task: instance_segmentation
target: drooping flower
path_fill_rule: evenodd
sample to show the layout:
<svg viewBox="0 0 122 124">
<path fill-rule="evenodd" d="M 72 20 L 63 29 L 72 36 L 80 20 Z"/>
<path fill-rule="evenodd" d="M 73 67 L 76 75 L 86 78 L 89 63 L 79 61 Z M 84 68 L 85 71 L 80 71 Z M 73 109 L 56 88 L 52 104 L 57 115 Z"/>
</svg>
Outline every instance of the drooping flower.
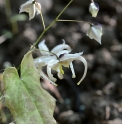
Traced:
<svg viewBox="0 0 122 124">
<path fill-rule="evenodd" d="M 40 3 L 36 2 L 33 0 L 28 0 L 28 1 L 20 6 L 20 10 L 19 13 L 26 12 L 29 14 L 29 20 L 33 19 L 35 16 L 36 13 L 37 15 L 40 14 L 41 10 L 41 6 Z"/>
<path fill-rule="evenodd" d="M 103 33 L 102 32 L 102 26 L 100 25 L 91 25 L 93 26 L 89 26 L 91 27 L 87 30 L 86 35 L 90 38 L 95 40 L 101 44 L 101 37 Z"/>
<path fill-rule="evenodd" d="M 89 11 L 92 15 L 92 17 L 96 17 L 98 13 L 99 9 L 99 5 L 93 1 L 89 6 Z"/>
<path fill-rule="evenodd" d="M 76 77 L 74 69 L 72 62 L 72 61 L 77 60 L 78 60 L 82 61 L 85 67 L 85 70 L 83 76 L 77 84 L 79 85 L 84 78 L 85 78 L 87 71 L 87 63 L 85 59 L 80 55 L 84 54 L 82 52 L 73 54 L 70 54 L 71 50 L 70 46 L 64 43 L 66 42 L 63 42 L 63 44 L 58 45 L 55 47 L 49 52 L 49 50 L 45 43 L 45 41 L 43 41 L 38 45 L 40 50 L 40 51 L 42 55 L 42 56 L 35 59 L 34 61 L 35 65 L 38 69 L 41 77 L 47 80 L 51 83 L 55 85 L 56 85 L 55 83 L 57 79 L 53 77 L 53 73 L 52 75 L 51 70 L 55 70 L 57 73 L 59 78 L 62 79 L 63 79 L 63 76 L 64 72 L 63 67 L 68 67 L 68 68 L 70 67 L 72 74 L 72 78 L 75 78 Z M 47 77 L 42 70 L 43 65 L 44 66 L 47 66 Z"/>
</svg>

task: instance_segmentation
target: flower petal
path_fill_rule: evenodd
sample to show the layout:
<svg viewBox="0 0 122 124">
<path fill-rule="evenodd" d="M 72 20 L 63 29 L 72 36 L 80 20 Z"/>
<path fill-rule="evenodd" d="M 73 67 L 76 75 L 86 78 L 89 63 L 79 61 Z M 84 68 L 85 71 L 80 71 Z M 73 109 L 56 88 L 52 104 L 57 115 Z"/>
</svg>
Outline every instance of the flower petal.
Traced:
<svg viewBox="0 0 122 124">
<path fill-rule="evenodd" d="M 87 72 L 87 63 L 85 59 L 81 56 L 80 56 L 76 59 L 79 60 L 83 62 L 85 67 L 83 76 L 82 77 L 78 83 L 76 84 L 79 85 L 85 77 Z"/>
<path fill-rule="evenodd" d="M 47 67 L 49 67 L 57 72 L 58 72 L 58 76 L 61 80 L 63 78 L 63 74 L 61 72 L 61 68 L 60 70 L 61 64 L 60 66 L 59 60 L 55 59 L 54 61 L 54 59 L 52 60 L 48 63 Z"/>
<path fill-rule="evenodd" d="M 51 73 L 51 69 L 48 65 L 47 67 L 47 74 L 49 78 L 50 79 L 54 82 L 56 82 L 57 79 L 53 77 L 53 74 Z"/>
<path fill-rule="evenodd" d="M 39 57 L 35 59 L 34 58 L 34 63 L 37 68 L 39 65 L 44 66 L 48 64 L 48 62 L 52 61 L 52 60 L 57 58 L 54 56 L 43 56 Z"/>
<path fill-rule="evenodd" d="M 29 12 L 29 10 L 32 6 L 32 1 L 27 1 L 27 2 L 23 4 L 20 6 L 20 10 L 19 13 L 24 12 Z"/>
<path fill-rule="evenodd" d="M 44 74 L 42 70 L 40 72 L 40 76 L 51 83 L 52 84 L 56 86 L 58 85 L 56 84 L 52 81 Z"/>
<path fill-rule="evenodd" d="M 37 15 L 41 13 L 41 4 L 37 2 L 35 2 L 36 9 Z"/>
<path fill-rule="evenodd" d="M 58 45 L 51 50 L 51 52 L 56 54 L 60 51 L 64 50 L 65 49 L 70 51 L 71 49 L 72 48 L 68 45 L 64 43 L 66 42 L 63 40 L 63 43 L 59 45 Z"/>
<path fill-rule="evenodd" d="M 32 6 L 29 10 L 29 20 L 33 19 L 35 15 L 36 10 L 35 5 L 36 4 L 32 4 Z"/>
<path fill-rule="evenodd" d="M 70 62 L 74 60 L 78 57 L 82 55 L 84 53 L 82 52 L 78 52 L 80 53 L 70 54 L 66 54 L 59 60 L 62 61 L 69 61 Z"/>
<path fill-rule="evenodd" d="M 57 69 L 59 62 L 60 61 L 56 58 L 57 59 L 53 59 L 48 62 L 48 66 L 52 68 L 54 67 L 54 70 Z"/>
<path fill-rule="evenodd" d="M 70 66 L 72 73 L 72 78 L 75 78 L 76 77 L 74 69 L 72 62 L 70 62 Z"/>
<path fill-rule="evenodd" d="M 45 40 L 41 41 L 38 45 L 38 46 L 42 55 L 50 55 L 49 49 L 48 48 L 46 44 L 45 45 Z"/>
</svg>

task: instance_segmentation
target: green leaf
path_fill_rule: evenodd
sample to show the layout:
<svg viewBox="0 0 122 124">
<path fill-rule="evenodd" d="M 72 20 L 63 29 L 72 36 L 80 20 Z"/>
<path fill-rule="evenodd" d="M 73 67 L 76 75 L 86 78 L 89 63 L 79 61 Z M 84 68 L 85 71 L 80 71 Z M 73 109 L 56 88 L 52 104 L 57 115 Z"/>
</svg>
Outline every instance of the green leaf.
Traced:
<svg viewBox="0 0 122 124">
<path fill-rule="evenodd" d="M 17 68 L 11 67 L 6 69 L 3 75 L 3 81 L 5 86 L 6 92 L 5 98 L 6 102 L 6 105 L 10 110 L 15 120 L 16 124 L 56 124 L 56 122 L 54 118 L 53 119 L 53 115 L 55 104 L 55 99 L 46 91 L 41 87 L 40 82 L 40 77 L 38 72 L 35 66 L 34 65 L 32 56 L 31 52 L 28 52 L 24 57 L 21 64 L 21 71 L 20 78 L 16 69 Z"/>
</svg>

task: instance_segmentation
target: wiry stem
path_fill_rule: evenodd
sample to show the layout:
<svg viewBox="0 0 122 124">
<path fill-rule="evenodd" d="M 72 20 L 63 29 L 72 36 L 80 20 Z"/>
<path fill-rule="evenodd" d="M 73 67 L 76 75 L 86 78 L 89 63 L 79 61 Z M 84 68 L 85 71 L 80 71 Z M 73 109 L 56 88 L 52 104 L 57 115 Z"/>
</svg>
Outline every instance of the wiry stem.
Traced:
<svg viewBox="0 0 122 124">
<path fill-rule="evenodd" d="M 44 19 L 42 13 L 42 11 L 40 11 L 40 16 L 41 14 L 42 23 L 45 31 L 45 26 Z"/>
<path fill-rule="evenodd" d="M 79 22 L 90 23 L 88 24 L 93 25 L 93 23 L 85 21 L 79 20 L 64 20 L 60 19 L 56 21 L 65 22 Z"/>
<path fill-rule="evenodd" d="M 65 7 L 59 14 L 53 22 L 46 28 L 45 29 L 41 34 L 34 44 L 32 48 L 31 49 L 31 50 L 35 48 L 34 47 L 38 44 L 39 41 L 42 37 L 47 31 L 50 27 L 52 27 L 53 24 L 57 22 L 58 19 L 67 8 L 73 1 L 74 0 L 70 0 L 70 1 Z"/>
</svg>

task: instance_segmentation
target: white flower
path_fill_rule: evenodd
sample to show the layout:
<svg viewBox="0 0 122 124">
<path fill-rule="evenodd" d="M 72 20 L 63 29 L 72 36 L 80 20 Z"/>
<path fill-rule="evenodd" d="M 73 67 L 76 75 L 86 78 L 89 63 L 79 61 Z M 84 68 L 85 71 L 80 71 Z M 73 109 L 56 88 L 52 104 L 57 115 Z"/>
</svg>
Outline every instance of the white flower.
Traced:
<svg viewBox="0 0 122 124">
<path fill-rule="evenodd" d="M 100 25 L 94 25 L 90 26 L 90 27 L 87 31 L 86 35 L 90 38 L 95 40 L 101 44 L 101 37 L 103 33 L 102 32 L 102 26 Z"/>
<path fill-rule="evenodd" d="M 82 52 L 80 53 L 70 54 L 71 50 L 70 46 L 64 43 L 66 42 L 63 42 L 63 44 L 58 45 L 51 50 L 51 52 L 49 52 L 49 50 L 46 45 L 44 40 L 38 45 L 40 50 L 40 51 L 42 55 L 41 57 L 35 59 L 34 61 L 35 65 L 38 69 L 41 77 L 47 80 L 51 83 L 55 85 L 56 85 L 55 83 L 57 79 L 53 77 L 53 73 L 52 75 L 51 70 L 55 70 L 58 74 L 58 76 L 61 80 L 63 78 L 64 70 L 63 72 L 63 67 L 67 67 L 71 69 L 72 73 L 72 78 L 75 78 L 76 77 L 74 69 L 72 62 L 74 60 L 79 60 L 83 62 L 85 67 L 85 70 L 83 76 L 77 84 L 79 85 L 84 78 L 85 78 L 87 71 L 87 63 L 85 59 L 80 55 L 84 54 Z M 47 66 L 47 77 L 42 70 L 43 65 L 44 66 Z"/>
<path fill-rule="evenodd" d="M 92 17 L 96 17 L 99 10 L 99 7 L 97 3 L 92 2 L 89 6 L 89 11 L 92 15 Z"/>
<path fill-rule="evenodd" d="M 20 10 L 19 13 L 26 12 L 29 14 L 29 20 L 33 19 L 36 13 L 38 14 L 36 15 L 40 14 L 41 10 L 41 6 L 40 3 L 38 3 L 33 0 L 30 0 L 20 6 Z"/>
</svg>

